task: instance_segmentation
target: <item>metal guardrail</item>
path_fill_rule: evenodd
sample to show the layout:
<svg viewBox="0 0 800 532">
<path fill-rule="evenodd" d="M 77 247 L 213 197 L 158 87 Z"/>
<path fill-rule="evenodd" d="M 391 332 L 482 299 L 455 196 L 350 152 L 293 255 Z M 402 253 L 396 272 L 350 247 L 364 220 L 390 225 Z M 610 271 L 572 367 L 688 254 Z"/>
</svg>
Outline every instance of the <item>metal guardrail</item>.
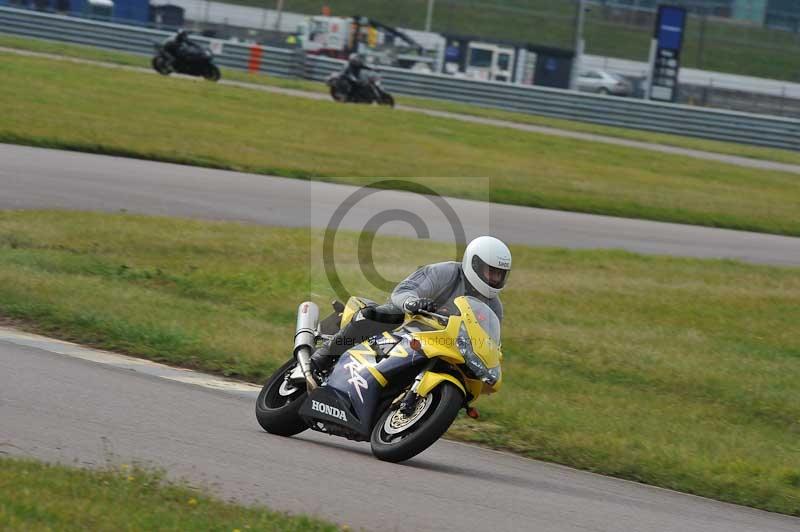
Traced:
<svg viewBox="0 0 800 532">
<path fill-rule="evenodd" d="M 153 55 L 153 43 L 160 43 L 175 33 L 128 25 L 111 23 L 19 9 L 0 7 L 0 33 L 4 33 L 84 45 L 148 55 Z M 274 75 L 292 78 L 299 63 L 295 51 L 290 49 L 260 47 L 262 52 L 259 61 L 259 70 Z M 250 61 L 251 46 L 225 41 L 221 54 L 216 55 L 216 63 L 227 67 L 246 70 Z M 193 40 L 211 45 L 211 39 L 192 36 Z"/>
<path fill-rule="evenodd" d="M 387 89 L 402 94 L 461 102 L 506 110 L 636 129 L 796 150 L 800 149 L 800 121 L 769 116 L 636 100 L 551 89 L 465 79 L 445 75 L 427 74 L 392 68 L 382 68 L 381 73 Z M 341 62 L 318 56 L 306 56 L 305 78 L 321 81 L 331 71 L 341 66 Z"/>
<path fill-rule="evenodd" d="M 795 150 L 800 150 L 800 121 L 770 116 L 627 99 L 544 88 L 465 79 L 439 74 L 429 74 L 394 68 L 382 68 L 381 73 L 387 89 L 400 94 L 447 100 L 512 111 L 581 121 L 613 126 Z M 144 54 L 152 53 L 153 42 L 160 42 L 170 35 L 166 32 L 133 26 L 122 25 L 11 8 L 0 8 L 0 32 Z M 322 82 L 330 72 L 341 68 L 341 62 L 329 58 L 304 54 L 299 50 L 262 47 L 258 63 L 258 70 L 281 77 L 301 77 Z M 226 41 L 216 61 L 222 66 L 245 70 L 251 65 L 252 46 Z M 196 38 L 208 43 L 208 39 Z"/>
</svg>

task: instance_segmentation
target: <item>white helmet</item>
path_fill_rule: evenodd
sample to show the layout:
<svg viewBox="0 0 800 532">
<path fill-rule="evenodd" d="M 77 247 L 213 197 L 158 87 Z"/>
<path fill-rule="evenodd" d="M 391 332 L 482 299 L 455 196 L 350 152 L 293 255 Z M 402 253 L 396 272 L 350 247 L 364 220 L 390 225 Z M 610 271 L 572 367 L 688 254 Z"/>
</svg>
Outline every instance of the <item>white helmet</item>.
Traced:
<svg viewBox="0 0 800 532">
<path fill-rule="evenodd" d="M 499 239 L 489 236 L 481 236 L 470 242 L 465 251 L 462 263 L 462 269 L 469 283 L 483 296 L 490 299 L 496 298 L 506 283 L 511 267 L 511 254 L 509 248 Z"/>
</svg>

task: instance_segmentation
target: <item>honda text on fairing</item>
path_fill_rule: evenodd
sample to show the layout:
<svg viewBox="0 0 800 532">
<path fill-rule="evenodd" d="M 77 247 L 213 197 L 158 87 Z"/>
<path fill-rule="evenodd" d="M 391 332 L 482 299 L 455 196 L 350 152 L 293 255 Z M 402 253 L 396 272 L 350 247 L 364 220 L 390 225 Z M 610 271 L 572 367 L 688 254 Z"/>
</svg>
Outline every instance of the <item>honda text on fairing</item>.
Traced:
<svg viewBox="0 0 800 532">
<path fill-rule="evenodd" d="M 154 70 L 163 75 L 168 75 L 173 72 L 195 76 L 200 76 L 211 81 L 217 81 L 222 77 L 219 69 L 214 63 L 214 56 L 210 49 L 194 43 L 190 43 L 181 47 L 180 51 L 173 56 L 166 51 L 163 44 L 154 43 L 156 53 L 151 62 Z"/>
<path fill-rule="evenodd" d="M 256 403 L 256 417 L 266 432 L 290 437 L 309 428 L 358 441 L 370 441 L 373 454 L 379 459 L 392 462 L 404 461 L 424 451 L 446 432 L 462 407 L 474 418 L 478 412 L 470 406 L 480 395 L 497 392 L 502 385 L 500 331 L 500 321 L 488 305 L 473 296 L 459 296 L 454 301 L 454 311 L 446 315 L 421 310 L 416 315 L 399 311 L 392 318 L 396 328 L 347 349 L 331 369 L 318 374 L 308 359 L 316 345 L 330 338 L 372 301 L 351 296 L 346 305 L 334 301 L 335 312 L 320 322 L 318 306 L 311 302 L 302 303 L 298 311 L 294 356 L 272 375 L 261 390 Z"/>
<path fill-rule="evenodd" d="M 345 75 L 341 73 L 331 73 L 327 78 L 326 83 L 329 87 L 331 96 L 336 102 L 367 103 L 376 103 L 393 107 L 395 102 L 393 96 L 386 91 L 382 85 L 381 77 L 373 71 L 369 70 L 363 74 L 363 80 L 357 83 L 350 79 Z"/>
</svg>

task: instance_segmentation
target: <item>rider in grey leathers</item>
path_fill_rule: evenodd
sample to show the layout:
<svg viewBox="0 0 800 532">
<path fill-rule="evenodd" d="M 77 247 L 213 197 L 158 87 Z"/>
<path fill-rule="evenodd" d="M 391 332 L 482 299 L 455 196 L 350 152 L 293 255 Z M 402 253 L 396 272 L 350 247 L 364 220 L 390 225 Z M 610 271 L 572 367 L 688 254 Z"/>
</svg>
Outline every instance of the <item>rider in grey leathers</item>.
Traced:
<svg viewBox="0 0 800 532">
<path fill-rule="evenodd" d="M 486 303 L 495 313 L 499 320 L 503 320 L 503 307 L 498 295 L 506 284 L 511 267 L 511 252 L 502 241 L 490 236 L 482 236 L 472 241 L 466 248 L 462 262 L 449 261 L 427 265 L 417 270 L 397 285 L 391 295 L 389 303 L 382 305 L 372 305 L 360 310 L 350 322 L 312 355 L 311 361 L 317 371 L 324 371 L 330 368 L 338 357 L 348 349 L 374 336 L 393 329 L 403 321 L 404 312 L 415 313 L 421 310 L 443 314 L 448 314 L 455 309 L 453 301 L 456 297 L 467 295 L 475 297 Z"/>
</svg>

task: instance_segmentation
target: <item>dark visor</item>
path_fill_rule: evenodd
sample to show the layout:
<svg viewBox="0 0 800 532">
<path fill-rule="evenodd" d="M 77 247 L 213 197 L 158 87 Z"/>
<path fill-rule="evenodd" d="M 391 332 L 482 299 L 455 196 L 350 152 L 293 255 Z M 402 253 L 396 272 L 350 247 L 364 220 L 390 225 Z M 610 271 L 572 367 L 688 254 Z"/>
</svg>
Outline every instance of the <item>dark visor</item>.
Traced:
<svg viewBox="0 0 800 532">
<path fill-rule="evenodd" d="M 479 278 L 492 288 L 499 289 L 504 286 L 508 278 L 509 270 L 498 268 L 491 266 L 486 263 L 476 255 L 472 258 L 472 264 L 473 270 L 478 274 Z"/>
</svg>

